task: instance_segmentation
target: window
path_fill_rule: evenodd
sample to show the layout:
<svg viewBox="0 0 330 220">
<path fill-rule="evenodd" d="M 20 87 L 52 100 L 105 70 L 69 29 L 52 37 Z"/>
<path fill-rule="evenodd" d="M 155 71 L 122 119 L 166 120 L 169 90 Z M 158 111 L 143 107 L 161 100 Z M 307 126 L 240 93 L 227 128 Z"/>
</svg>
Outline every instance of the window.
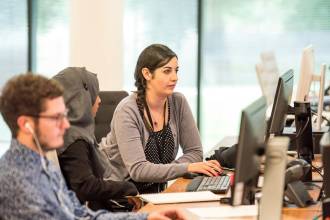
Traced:
<svg viewBox="0 0 330 220">
<path fill-rule="evenodd" d="M 249 1 L 241 1 L 207 0 L 200 1 L 203 5 L 201 55 L 201 95 L 200 130 L 204 147 L 206 151 L 224 137 L 228 135 L 237 135 L 240 119 L 240 111 L 246 106 L 261 95 L 255 71 L 255 65 L 259 60 L 260 51 L 274 50 L 281 75 L 289 68 L 293 68 L 295 73 L 295 84 L 298 79 L 302 49 L 309 44 L 313 44 L 315 49 L 316 67 L 316 73 L 320 68 L 320 64 L 330 60 L 328 37 L 330 33 L 330 1 L 320 0 L 302 2 L 298 0 L 286 1 L 282 0 L 274 1 L 255 0 Z M 178 55 L 180 68 L 178 85 L 176 90 L 182 92 L 187 98 L 194 115 L 197 119 L 197 82 L 198 0 L 164 1 L 146 0 L 142 2 L 134 0 L 126 0 L 124 10 L 124 89 L 128 91 L 134 91 L 134 69 L 139 54 L 147 46 L 154 43 L 159 43 L 167 45 Z M 69 65 L 69 13 L 70 1 L 62 0 L 34 0 L 33 6 L 32 65 L 34 71 L 50 77 Z M 28 58 L 27 19 L 27 1 L 13 0 L 2 0 L 0 4 L 1 41 L 0 48 L 0 88 L 11 75 L 27 71 Z M 0 120 L 0 144 L 9 141 L 10 135 L 6 125 Z M 0 154 L 6 149 L 0 146 Z"/>
<path fill-rule="evenodd" d="M 32 14 L 32 22 L 34 26 L 32 37 L 32 49 L 33 51 L 32 64 L 33 71 L 41 73 L 50 77 L 52 76 L 68 65 L 69 40 L 68 37 L 68 16 L 69 2 L 64 0 L 55 1 L 49 0 L 38 0 L 31 1 L 33 5 Z M 0 88 L 11 77 L 16 74 L 23 73 L 28 70 L 28 16 L 27 1 L 15 0 L 2 0 L 0 4 L 0 22 L 1 26 L 0 33 L 1 38 L 0 51 Z M 0 130 L 1 134 L 0 141 L 0 156 L 8 149 L 9 143 L 11 137 L 9 129 L 0 116 Z"/>
<path fill-rule="evenodd" d="M 5 82 L 11 77 L 15 74 L 19 73 L 26 72 L 28 63 L 27 38 L 27 6 L 26 1 L 16 0 L 2 0 L 0 3 L 0 37 L 1 41 L 0 48 L 0 87 L 2 88 Z M 2 117 L 0 117 L 0 157 L 9 146 L 10 136 L 11 138 L 10 132 Z"/>
<path fill-rule="evenodd" d="M 139 55 L 143 49 L 151 44 L 158 43 L 164 44 L 171 48 L 178 56 L 180 69 L 178 75 L 179 79 L 176 91 L 182 92 L 188 100 L 193 113 L 196 115 L 197 97 L 197 19 L 197 1 L 186 0 L 178 1 L 173 0 L 165 1 L 144 0 L 142 5 L 141 1 L 130 0 L 125 1 L 124 18 L 124 82 L 125 90 L 130 91 L 135 91 L 134 82 L 134 72 L 136 63 Z"/>
<path fill-rule="evenodd" d="M 279 68 L 281 75 L 289 68 L 293 68 L 295 73 L 295 82 L 297 82 L 300 69 L 300 62 L 302 49 L 309 44 L 314 44 L 316 61 L 316 68 L 319 72 L 321 62 L 327 62 L 330 58 L 328 38 L 330 31 L 330 3 L 326 1 L 262 1 L 258 0 L 250 1 L 241 1 L 207 0 L 203 6 L 203 46 L 202 53 L 201 112 L 201 129 L 202 139 L 205 146 L 213 146 L 224 137 L 228 135 L 237 135 L 240 121 L 240 111 L 246 106 L 261 95 L 261 90 L 258 83 L 255 71 L 255 64 L 260 60 L 259 55 L 261 51 L 274 50 Z"/>
<path fill-rule="evenodd" d="M 1 26 L 0 31 L 1 40 L 0 49 L 1 53 L 0 54 L 0 86 L 2 87 L 5 82 L 14 74 L 25 72 L 27 69 L 28 62 L 27 39 L 27 8 L 26 1 L 14 0 L 2 0 L 0 3 L 0 22 Z"/>
<path fill-rule="evenodd" d="M 53 76 L 63 69 L 68 66 L 69 62 L 69 1 L 65 0 L 59 0 L 55 1 L 51 0 L 35 0 L 33 7 L 33 22 L 35 25 L 34 35 L 35 37 L 33 46 L 34 54 L 33 70 L 38 73 L 51 77 Z"/>
</svg>

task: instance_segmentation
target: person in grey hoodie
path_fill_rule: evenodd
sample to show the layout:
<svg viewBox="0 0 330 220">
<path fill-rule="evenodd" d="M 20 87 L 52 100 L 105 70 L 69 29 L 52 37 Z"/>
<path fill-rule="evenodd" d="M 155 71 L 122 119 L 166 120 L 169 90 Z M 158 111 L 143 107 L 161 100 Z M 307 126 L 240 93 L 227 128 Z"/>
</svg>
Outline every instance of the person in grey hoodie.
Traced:
<svg viewBox="0 0 330 220">
<path fill-rule="evenodd" d="M 200 136 L 191 111 L 186 99 L 181 93 L 173 92 L 178 79 L 178 59 L 176 54 L 165 45 L 157 44 L 153 44 L 143 50 L 138 59 L 135 71 L 135 84 L 137 91 L 120 102 L 115 110 L 111 124 L 111 132 L 101 141 L 100 146 L 102 150 L 110 152 L 108 156 L 110 161 L 110 167 L 112 171 L 110 178 L 113 180 L 128 180 L 133 182 L 137 187 L 140 193 L 160 192 L 166 187 L 166 181 L 182 176 L 188 172 L 192 172 L 204 174 L 210 176 L 217 176 L 221 171 L 220 164 L 215 160 L 203 162 L 203 154 Z M 175 160 L 180 145 L 184 154 Z"/>
<path fill-rule="evenodd" d="M 74 67 L 70 67 L 63 70 L 52 78 L 61 83 L 64 88 L 64 98 L 66 106 L 68 109 L 68 119 L 71 125 L 64 135 L 64 146 L 57 151 L 60 165 L 63 174 L 69 187 L 76 193 L 81 203 L 88 202 L 88 206 L 93 210 L 104 209 L 116 211 L 118 207 L 113 203 L 113 199 L 124 202 L 128 209 L 130 206 L 124 196 L 137 194 L 137 190 L 133 183 L 125 181 L 114 181 L 105 179 L 110 175 L 109 166 L 105 164 L 109 162 L 107 162 L 98 147 L 94 134 L 94 119 L 99 105 L 101 101 L 98 95 L 99 91 L 99 84 L 96 74 L 89 72 L 84 68 Z"/>
</svg>

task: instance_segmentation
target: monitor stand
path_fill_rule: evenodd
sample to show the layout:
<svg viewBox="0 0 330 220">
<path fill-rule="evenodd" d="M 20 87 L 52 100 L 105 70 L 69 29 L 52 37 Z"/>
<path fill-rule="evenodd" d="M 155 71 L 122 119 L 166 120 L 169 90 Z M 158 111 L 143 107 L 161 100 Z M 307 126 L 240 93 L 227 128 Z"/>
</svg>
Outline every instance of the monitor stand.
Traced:
<svg viewBox="0 0 330 220">
<path fill-rule="evenodd" d="M 287 160 L 286 152 L 288 147 L 289 141 L 289 137 L 275 137 L 269 139 L 266 149 L 266 164 L 264 174 L 264 180 L 262 190 L 262 195 L 260 205 L 260 211 L 259 220 L 274 220 L 281 219 L 283 199 L 284 192 L 285 176 L 285 172 Z"/>
<path fill-rule="evenodd" d="M 285 127 L 281 135 L 282 136 L 287 136 L 290 138 L 289 151 L 296 151 L 296 138 L 295 140 L 296 132 L 296 128 L 294 127 Z M 323 134 L 328 132 L 328 127 L 326 128 L 320 132 L 312 131 L 312 136 L 314 148 L 314 152 L 315 154 L 319 154 L 321 153 L 320 146 L 319 142 L 322 137 Z"/>
<path fill-rule="evenodd" d="M 312 165 L 312 161 L 314 158 L 314 149 L 312 131 L 312 122 L 310 104 L 309 102 L 294 102 L 295 112 L 296 137 L 296 143 L 298 155 L 298 158 L 304 159 L 306 161 L 310 164 Z M 312 175 L 311 168 L 310 170 L 304 177 L 303 181 L 308 182 L 312 181 Z"/>
<path fill-rule="evenodd" d="M 295 108 L 290 106 L 288 106 L 288 114 L 286 120 L 286 124 L 284 128 L 282 133 L 277 135 L 278 136 L 286 136 L 290 137 L 289 151 L 293 151 L 297 149 L 296 136 L 296 130 L 295 123 L 294 118 L 295 120 L 294 112 L 295 114 Z M 312 138 L 314 149 L 314 153 L 319 154 L 321 153 L 320 148 L 320 141 L 324 133 L 329 132 L 330 127 L 328 126 L 322 126 L 319 130 L 317 124 L 317 120 L 313 120 L 316 118 L 313 115 L 312 120 Z"/>
</svg>

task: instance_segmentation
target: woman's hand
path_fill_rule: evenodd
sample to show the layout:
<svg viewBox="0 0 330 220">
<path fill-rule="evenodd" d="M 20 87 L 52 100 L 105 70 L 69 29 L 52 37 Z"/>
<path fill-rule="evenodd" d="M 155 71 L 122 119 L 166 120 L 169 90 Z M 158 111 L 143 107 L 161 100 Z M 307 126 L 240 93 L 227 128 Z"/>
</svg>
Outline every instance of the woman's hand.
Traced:
<svg viewBox="0 0 330 220">
<path fill-rule="evenodd" d="M 206 174 L 204 175 L 211 176 L 219 176 L 220 173 L 222 173 L 222 170 L 220 165 L 218 161 L 216 160 L 208 160 L 210 161 L 192 163 L 188 165 L 188 172 L 199 173 Z"/>
</svg>

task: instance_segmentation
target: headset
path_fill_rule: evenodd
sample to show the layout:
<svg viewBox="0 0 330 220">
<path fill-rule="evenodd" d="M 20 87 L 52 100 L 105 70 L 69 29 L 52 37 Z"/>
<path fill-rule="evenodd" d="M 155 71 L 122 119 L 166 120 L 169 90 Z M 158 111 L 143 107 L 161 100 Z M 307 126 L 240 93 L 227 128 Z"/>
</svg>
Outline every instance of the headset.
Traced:
<svg viewBox="0 0 330 220">
<path fill-rule="evenodd" d="M 49 172 L 48 171 L 44 157 L 42 153 L 43 152 L 39 141 L 37 136 L 34 130 L 28 122 L 27 121 L 24 125 L 24 126 L 32 135 L 36 145 L 37 145 L 38 151 L 40 156 L 42 168 L 48 178 L 51 179 L 51 176 Z M 55 194 L 58 200 L 60 205 L 63 209 L 65 213 L 73 219 L 88 219 L 87 217 L 85 218 L 78 218 L 75 215 L 64 202 L 63 199 L 63 188 L 62 186 L 66 183 L 63 183 L 63 178 L 61 175 L 60 180 L 60 186 L 58 191 L 55 191 Z M 88 208 L 87 211 L 89 211 Z"/>
<path fill-rule="evenodd" d="M 289 162 L 288 163 L 286 168 L 287 168 L 288 171 L 290 168 L 298 165 L 300 167 L 298 168 L 302 170 L 302 176 L 300 177 L 302 181 L 303 179 L 308 173 L 311 169 L 311 165 L 306 161 L 303 159 L 295 159 Z"/>
</svg>

